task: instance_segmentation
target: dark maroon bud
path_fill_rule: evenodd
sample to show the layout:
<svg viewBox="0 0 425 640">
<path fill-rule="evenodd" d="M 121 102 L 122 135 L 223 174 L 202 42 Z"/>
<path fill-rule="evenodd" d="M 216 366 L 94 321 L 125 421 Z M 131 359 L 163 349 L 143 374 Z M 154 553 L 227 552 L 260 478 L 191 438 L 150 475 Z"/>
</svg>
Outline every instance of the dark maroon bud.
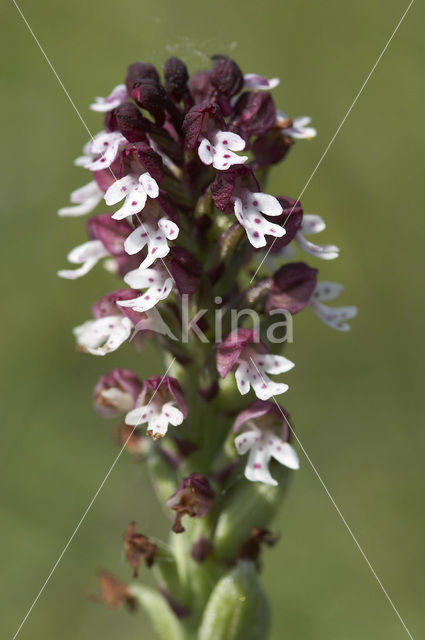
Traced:
<svg viewBox="0 0 425 640">
<path fill-rule="evenodd" d="M 175 57 L 171 57 L 165 62 L 164 69 L 164 83 L 166 92 L 176 101 L 180 101 L 187 92 L 188 90 L 187 84 L 189 77 L 186 65 L 179 59 Z"/>
<path fill-rule="evenodd" d="M 190 517 L 203 517 L 208 514 L 213 505 L 214 493 L 206 477 L 198 473 L 191 473 L 188 477 L 182 478 L 178 488 L 170 497 L 165 504 L 176 512 L 175 520 L 172 529 L 175 533 L 181 533 L 185 530 L 181 522 L 183 516 L 187 515 Z"/>
<path fill-rule="evenodd" d="M 266 545 L 270 547 L 274 546 L 279 541 L 279 536 L 275 536 L 267 529 L 257 527 L 252 529 L 250 537 L 239 546 L 237 553 L 237 560 L 248 560 L 254 562 L 259 568 L 259 557 L 262 545 Z"/>
<path fill-rule="evenodd" d="M 129 525 L 125 533 L 124 540 L 124 551 L 127 561 L 133 569 L 133 578 L 136 578 L 138 574 L 138 570 L 141 560 L 144 559 L 146 565 L 149 569 L 154 562 L 158 549 L 157 545 L 151 542 L 149 538 L 140 533 L 136 533 L 136 523 L 132 521 Z"/>
<path fill-rule="evenodd" d="M 186 617 L 190 614 L 190 610 L 185 606 L 177 601 L 164 587 L 158 587 L 159 591 L 166 601 L 172 611 L 178 619 L 182 619 Z"/>
<path fill-rule="evenodd" d="M 202 536 L 193 544 L 191 554 L 193 560 L 199 564 L 203 563 L 212 552 L 213 550 L 213 544 L 204 536 Z"/>
<path fill-rule="evenodd" d="M 285 157 L 293 143 L 292 139 L 283 135 L 281 130 L 275 127 L 274 128 L 256 139 L 252 146 L 252 150 L 254 157 L 253 163 L 252 165 L 254 170 L 277 163 Z"/>
<path fill-rule="evenodd" d="M 232 130 L 247 139 L 252 135 L 259 136 L 263 135 L 274 127 L 276 123 L 276 109 L 272 98 L 269 93 L 259 92 L 249 92 L 244 94 L 239 98 L 234 111 L 235 115 L 232 121 Z"/>
<path fill-rule="evenodd" d="M 292 314 L 300 312 L 308 303 L 316 286 L 318 270 L 310 267 L 301 262 L 287 264 L 280 268 L 273 276 L 273 283 L 266 304 L 266 310 L 277 309 L 282 309 Z"/>
<path fill-rule="evenodd" d="M 207 98 L 209 94 L 211 89 L 210 82 L 210 75 L 211 75 L 209 71 L 201 71 L 192 75 L 189 81 L 189 89 L 195 103 L 198 104 L 203 103 Z"/>
<path fill-rule="evenodd" d="M 152 80 L 158 84 L 160 84 L 160 79 L 158 74 L 154 66 L 148 63 L 136 62 L 129 65 L 127 72 L 127 76 L 125 81 L 128 92 L 130 96 L 133 89 L 135 83 L 139 82 L 139 83 L 146 79 Z"/>
<path fill-rule="evenodd" d="M 214 63 L 212 68 L 210 82 L 219 92 L 229 98 L 235 95 L 241 91 L 243 87 L 244 81 L 243 75 L 238 65 L 232 60 L 224 56 L 217 55 L 213 57 Z"/>
<path fill-rule="evenodd" d="M 169 267 L 180 295 L 186 294 L 190 297 L 199 289 L 201 274 L 201 269 L 197 260 L 190 252 L 180 247 L 172 247 L 170 251 Z"/>
<path fill-rule="evenodd" d="M 152 79 L 147 79 L 140 82 L 136 82 L 132 90 L 131 94 L 136 103 L 142 108 L 147 110 L 155 119 L 155 123 L 159 126 L 163 126 L 165 119 L 165 92 L 162 86 Z"/>
<path fill-rule="evenodd" d="M 150 123 L 147 119 L 143 117 L 138 108 L 133 104 L 129 103 L 125 103 L 114 109 L 114 116 L 117 127 L 124 137 L 130 142 L 146 141 L 146 133 L 150 127 Z"/>
</svg>

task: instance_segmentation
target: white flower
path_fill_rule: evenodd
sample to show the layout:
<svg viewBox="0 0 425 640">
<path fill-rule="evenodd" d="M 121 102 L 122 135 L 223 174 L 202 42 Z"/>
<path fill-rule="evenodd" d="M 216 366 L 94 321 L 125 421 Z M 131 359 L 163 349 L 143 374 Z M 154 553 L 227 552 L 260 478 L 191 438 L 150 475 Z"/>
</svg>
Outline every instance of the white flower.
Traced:
<svg viewBox="0 0 425 640">
<path fill-rule="evenodd" d="M 338 307 L 333 308 L 323 304 L 323 301 L 333 300 L 342 292 L 343 286 L 339 284 L 330 282 L 319 282 L 316 286 L 309 303 L 315 313 L 324 323 L 333 328 L 342 331 L 349 331 L 350 325 L 344 321 L 352 318 L 357 315 L 357 307 L 353 306 Z"/>
<path fill-rule="evenodd" d="M 183 422 L 184 416 L 182 412 L 171 402 L 162 403 L 160 398 L 153 397 L 147 405 L 139 406 L 128 413 L 125 418 L 126 424 L 133 426 L 138 426 L 147 422 L 147 433 L 155 439 L 164 436 L 168 429 L 168 425 L 178 426 Z"/>
<path fill-rule="evenodd" d="M 90 105 L 90 109 L 97 112 L 106 112 L 111 111 L 117 107 L 128 97 L 128 93 L 125 84 L 120 84 L 114 88 L 110 94 L 106 98 L 100 97 L 95 97 L 95 102 Z"/>
<path fill-rule="evenodd" d="M 323 220 L 320 216 L 312 214 L 304 214 L 303 216 L 301 228 L 295 235 L 295 242 L 301 249 L 314 256 L 325 260 L 329 260 L 337 258 L 339 254 L 339 248 L 334 245 L 317 245 L 305 239 L 303 234 L 308 235 L 318 233 L 324 230 L 326 226 Z"/>
<path fill-rule="evenodd" d="M 80 350 L 94 355 L 98 355 L 102 356 L 115 350 L 130 337 L 133 324 L 128 318 L 121 315 L 112 315 L 93 320 L 88 321 L 72 330 L 77 340 L 77 345 Z"/>
<path fill-rule="evenodd" d="M 285 357 L 271 354 L 265 354 L 256 352 L 253 348 L 246 347 L 241 353 L 238 359 L 238 366 L 235 372 L 235 377 L 238 389 L 242 396 L 248 394 L 251 385 L 258 399 L 266 400 L 273 396 L 280 395 L 288 390 L 288 385 L 283 383 L 274 383 L 266 374 L 278 374 L 286 372 L 293 368 L 294 364 Z"/>
<path fill-rule="evenodd" d="M 120 145 L 128 143 L 127 139 L 119 132 L 106 132 L 102 131 L 94 136 L 92 140 L 84 146 L 84 150 L 86 157 L 86 162 L 83 164 L 84 168 L 94 171 L 98 171 L 110 167 L 116 158 L 119 150 Z M 80 157 L 76 162 L 80 163 Z"/>
<path fill-rule="evenodd" d="M 140 265 L 139 269 L 144 269 L 152 265 L 157 258 L 164 258 L 170 251 L 167 240 L 174 240 L 178 237 L 179 231 L 178 226 L 166 217 L 162 217 L 157 223 L 150 222 L 143 223 L 131 232 L 124 243 L 125 251 L 130 255 L 136 254 L 140 251 L 147 245 L 148 249 L 147 256 Z"/>
<path fill-rule="evenodd" d="M 98 262 L 101 259 L 109 256 L 110 255 L 100 240 L 94 240 L 83 243 L 70 251 L 67 257 L 68 261 L 74 264 L 81 264 L 82 266 L 76 269 L 58 271 L 57 276 L 68 279 L 75 279 L 83 276 L 89 272 Z"/>
<path fill-rule="evenodd" d="M 282 127 L 282 131 L 285 135 L 294 139 L 311 139 L 317 135 L 316 129 L 307 126 L 311 123 L 311 118 L 307 116 L 298 117 L 292 120 L 287 115 L 280 111 L 277 111 L 277 126 Z M 290 126 L 284 126 L 287 121 L 291 122 Z"/>
<path fill-rule="evenodd" d="M 121 306 L 129 307 L 138 312 L 144 312 L 152 308 L 161 300 L 167 298 L 173 287 L 173 281 L 166 270 L 161 266 L 153 268 L 141 269 L 136 269 L 127 273 L 124 280 L 132 289 L 147 289 L 142 295 L 133 299 L 118 301 L 117 304 Z"/>
<path fill-rule="evenodd" d="M 106 204 L 109 206 L 116 204 L 125 198 L 125 201 L 122 207 L 112 215 L 112 218 L 119 220 L 138 213 L 144 209 L 148 196 L 154 199 L 158 197 L 159 193 L 159 188 L 157 183 L 147 171 L 139 176 L 133 174 L 129 174 L 114 182 L 107 190 L 104 197 Z"/>
<path fill-rule="evenodd" d="M 103 192 L 98 185 L 96 181 L 92 181 L 87 184 L 73 191 L 70 196 L 70 202 L 76 205 L 73 206 L 64 207 L 58 210 L 58 215 L 63 216 L 80 216 L 92 212 L 103 198 Z"/>
<path fill-rule="evenodd" d="M 198 148 L 198 153 L 199 157 L 204 164 L 208 165 L 212 164 L 215 169 L 220 170 L 226 170 L 231 166 L 237 164 L 242 164 L 248 160 L 248 156 L 240 156 L 233 152 L 238 151 L 242 151 L 245 147 L 245 141 L 238 135 L 232 132 L 220 131 L 215 133 L 213 141 L 203 138 Z"/>
<path fill-rule="evenodd" d="M 271 458 L 273 458 L 283 465 L 293 469 L 299 469 L 299 461 L 298 456 L 293 447 L 274 434 L 273 431 L 259 428 L 250 420 L 249 426 L 249 430 L 243 432 L 235 438 L 235 445 L 238 455 L 245 455 L 249 450 L 249 455 L 245 471 L 245 477 L 251 481 L 257 481 L 277 487 L 277 481 L 273 479 L 268 468 Z"/>
<path fill-rule="evenodd" d="M 234 208 L 235 214 L 240 224 L 244 227 L 250 242 L 255 248 L 266 247 L 266 242 L 265 235 L 270 235 L 276 237 L 282 237 L 287 232 L 282 226 L 274 225 L 263 217 L 262 213 L 269 216 L 277 216 L 281 214 L 283 210 L 278 200 L 273 196 L 262 193 L 254 193 L 244 190 L 234 201 Z"/>
<path fill-rule="evenodd" d="M 280 84 L 280 79 L 278 78 L 267 79 L 264 77 L 257 74 L 245 74 L 244 77 L 244 88 L 249 90 L 260 91 L 267 91 L 271 90 L 276 87 Z"/>
</svg>

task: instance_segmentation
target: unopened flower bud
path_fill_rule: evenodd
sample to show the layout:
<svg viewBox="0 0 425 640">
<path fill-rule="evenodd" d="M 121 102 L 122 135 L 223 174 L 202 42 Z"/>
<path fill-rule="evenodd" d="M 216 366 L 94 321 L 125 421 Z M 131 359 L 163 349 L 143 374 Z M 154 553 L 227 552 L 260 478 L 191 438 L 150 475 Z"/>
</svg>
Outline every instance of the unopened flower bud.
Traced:
<svg viewBox="0 0 425 640">
<path fill-rule="evenodd" d="M 146 79 L 141 82 L 136 82 L 131 93 L 132 96 L 136 103 L 142 108 L 147 110 L 154 118 L 157 126 L 162 126 L 165 120 L 165 92 L 162 86 L 155 81 L 150 79 Z"/>
<path fill-rule="evenodd" d="M 126 86 L 129 94 L 131 94 L 133 88 L 136 82 L 141 82 L 144 80 L 149 79 L 159 84 L 160 80 L 159 76 L 154 66 L 148 63 L 136 62 L 129 65 L 127 72 L 126 82 Z"/>
<path fill-rule="evenodd" d="M 214 63 L 211 73 L 210 82 L 220 93 L 229 98 L 237 94 L 242 90 L 244 83 L 243 75 L 238 65 L 232 60 L 224 56 L 213 56 Z"/>
<path fill-rule="evenodd" d="M 276 121 L 276 109 L 272 98 L 269 93 L 252 92 L 242 93 L 235 107 L 235 115 L 231 129 L 247 140 L 251 135 L 260 136 L 271 130 L 274 126 Z"/>
<path fill-rule="evenodd" d="M 114 115 L 117 127 L 122 134 L 130 142 L 146 141 L 146 133 L 150 127 L 150 123 L 147 119 L 143 117 L 138 108 L 134 104 L 126 103 L 121 105 L 114 110 Z"/>
<path fill-rule="evenodd" d="M 165 62 L 164 69 L 164 83 L 166 92 L 174 99 L 179 102 L 188 90 L 187 85 L 189 77 L 186 65 L 179 59 L 175 57 L 171 57 Z"/>
</svg>

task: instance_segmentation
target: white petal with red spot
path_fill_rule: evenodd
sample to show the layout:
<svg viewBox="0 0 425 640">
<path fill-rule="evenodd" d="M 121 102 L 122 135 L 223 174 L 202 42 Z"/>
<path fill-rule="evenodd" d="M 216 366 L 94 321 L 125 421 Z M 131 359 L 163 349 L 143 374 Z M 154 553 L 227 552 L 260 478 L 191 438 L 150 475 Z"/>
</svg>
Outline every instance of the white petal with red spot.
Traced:
<svg viewBox="0 0 425 640">
<path fill-rule="evenodd" d="M 198 155 L 202 162 L 207 165 L 211 165 L 218 170 L 226 170 L 231 166 L 237 164 L 242 164 L 248 160 L 248 156 L 240 156 L 233 152 L 238 151 L 242 151 L 245 147 L 245 141 L 237 134 L 230 132 L 220 132 L 215 133 L 213 142 L 207 138 L 203 138 L 198 148 Z"/>
<path fill-rule="evenodd" d="M 90 154 L 97 158 L 88 162 L 84 167 L 92 171 L 97 171 L 108 168 L 113 163 L 117 156 L 120 145 L 125 144 L 129 141 L 119 132 L 100 132 L 86 145 L 85 149 Z"/>
<path fill-rule="evenodd" d="M 166 402 L 161 406 L 154 398 L 148 405 L 139 407 L 129 412 L 126 416 L 125 420 L 126 424 L 133 426 L 138 426 L 147 423 L 147 428 L 148 434 L 154 437 L 160 437 L 164 436 L 168 429 L 168 425 L 178 426 L 182 423 L 184 418 L 183 413 L 170 402 Z"/>
<path fill-rule="evenodd" d="M 283 383 L 277 383 L 271 380 L 267 375 L 266 371 L 272 374 L 276 374 L 288 371 L 295 365 L 292 362 L 282 356 L 275 356 L 271 354 L 251 354 L 251 350 L 246 353 L 242 351 L 235 374 L 236 384 L 241 395 L 245 395 L 252 387 L 257 397 L 262 400 L 266 400 L 272 397 L 286 392 L 289 387 Z"/>
<path fill-rule="evenodd" d="M 285 235 L 286 231 L 282 226 L 276 225 L 267 220 L 262 214 L 263 211 L 266 215 L 278 215 L 282 212 L 282 208 L 277 199 L 267 194 L 257 194 L 246 192 L 239 197 L 236 197 L 234 201 L 234 209 L 235 215 L 239 222 L 244 228 L 251 244 L 256 248 L 260 248 L 266 246 L 267 242 L 265 236 L 270 235 L 276 237 L 281 237 Z"/>
<path fill-rule="evenodd" d="M 157 182 L 152 178 L 148 172 L 146 172 L 138 177 L 134 174 L 130 174 L 118 180 L 109 187 L 105 195 L 105 202 L 109 205 L 113 205 L 125 198 L 125 201 L 122 207 L 112 215 L 112 218 L 119 220 L 138 213 L 144 209 L 148 196 L 154 199 L 158 197 L 159 193 L 159 188 Z"/>
<path fill-rule="evenodd" d="M 90 320 L 75 328 L 73 332 L 76 338 L 77 344 L 80 349 L 93 355 L 105 355 L 115 350 L 130 337 L 131 331 L 133 325 L 129 319 L 123 316 L 113 315 L 94 320 Z"/>
<path fill-rule="evenodd" d="M 71 270 L 61 270 L 56 274 L 60 277 L 68 279 L 76 279 L 85 275 L 97 264 L 100 259 L 107 257 L 111 254 L 107 251 L 101 241 L 97 240 L 89 241 L 72 249 L 67 257 L 68 261 L 74 264 L 79 264 L 83 265 L 79 268 Z"/>
<path fill-rule="evenodd" d="M 323 304 L 323 301 L 333 300 L 342 292 L 343 286 L 337 283 L 327 282 L 319 282 L 316 286 L 309 303 L 315 314 L 327 325 L 339 331 L 346 331 L 350 330 L 350 326 L 347 321 L 356 316 L 358 311 L 356 306 L 335 307 L 333 308 Z"/>
<path fill-rule="evenodd" d="M 329 260 L 337 258 L 339 254 L 339 248 L 334 245 L 317 245 L 305 239 L 303 234 L 308 235 L 318 233 L 325 229 L 326 225 L 321 217 L 313 214 L 304 214 L 301 227 L 295 236 L 295 242 L 301 249 L 314 256 L 322 259 Z"/>
<path fill-rule="evenodd" d="M 268 467 L 272 457 L 283 465 L 293 469 L 299 469 L 299 461 L 297 453 L 289 444 L 278 437 L 272 431 L 266 430 L 254 429 L 243 432 L 236 437 L 234 442 L 236 450 L 239 455 L 244 455 L 249 451 L 248 461 L 245 470 L 245 476 L 248 480 L 262 482 L 274 486 L 278 484 L 271 475 Z"/>
<path fill-rule="evenodd" d="M 67 216 L 71 217 L 84 215 L 91 212 L 99 203 L 103 197 L 103 192 L 99 187 L 95 180 L 75 190 L 71 193 L 70 200 L 75 206 L 64 207 L 58 210 L 58 215 L 66 217 Z"/>
<path fill-rule="evenodd" d="M 144 312 L 152 308 L 161 300 L 167 298 L 171 291 L 173 286 L 173 281 L 169 276 L 165 269 L 159 269 L 147 269 L 143 270 L 137 269 L 130 272 L 125 276 L 124 280 L 131 288 L 144 288 L 147 290 L 141 295 L 136 298 L 124 301 L 118 301 L 117 305 L 129 307 L 138 312 Z"/>
</svg>

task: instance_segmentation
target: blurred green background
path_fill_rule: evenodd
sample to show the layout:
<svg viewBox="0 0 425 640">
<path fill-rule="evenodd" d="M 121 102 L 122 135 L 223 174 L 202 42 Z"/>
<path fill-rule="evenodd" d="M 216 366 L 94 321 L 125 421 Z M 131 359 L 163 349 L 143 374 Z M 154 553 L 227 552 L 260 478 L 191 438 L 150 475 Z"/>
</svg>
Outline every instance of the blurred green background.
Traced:
<svg viewBox="0 0 425 640">
<path fill-rule="evenodd" d="M 285 402 L 295 419 L 298 435 L 415 638 L 424 633 L 424 391 L 423 288 L 425 229 L 422 219 L 425 90 L 423 80 L 423 7 L 416 1 L 303 198 L 306 211 L 323 215 L 329 227 L 321 239 L 341 246 L 343 256 L 336 262 L 318 265 L 324 277 L 347 285 L 342 304 L 357 304 L 361 310 L 350 334 L 339 334 L 324 326 L 308 311 L 296 318 L 295 341 L 287 353 L 296 363 Z M 89 137 L 11 1 L 3 4 L 3 87 L 1 137 L 3 143 L 1 265 L 3 301 L 2 322 L 2 481 L 0 567 L 1 636 L 11 638 L 117 453 L 110 425 L 91 411 L 91 391 L 98 375 L 115 366 L 135 367 L 142 373 L 163 373 L 152 350 L 136 357 L 129 346 L 104 359 L 75 354 L 71 328 L 89 317 L 89 303 L 112 288 L 110 277 L 101 268 L 78 282 L 59 281 L 54 272 L 66 266 L 66 252 L 84 239 L 84 218 L 59 220 L 55 211 L 67 203 L 70 191 L 88 181 L 84 172 L 71 164 Z M 123 80 L 127 64 L 138 59 L 160 64 L 171 54 L 184 58 L 192 71 L 206 65 L 208 56 L 217 52 L 234 55 L 244 70 L 282 78 L 273 94 L 279 107 L 293 115 L 310 114 L 320 134 L 312 143 L 298 143 L 284 164 L 274 171 L 270 191 L 296 198 L 406 7 L 404 0 L 360 0 L 228 2 L 113 1 L 33 2 L 21 0 L 21 8 L 92 132 L 100 130 L 100 117 L 87 109 L 90 102 Z M 274 609 L 273 639 L 329 640 L 400 639 L 408 637 L 305 458 L 274 526 L 283 533 L 279 547 L 265 553 L 263 579 Z M 126 580 L 130 576 L 121 551 L 122 532 L 132 518 L 146 535 L 166 536 L 167 524 L 150 490 L 144 467 L 123 455 L 19 635 L 24 640 L 152 639 L 152 630 L 142 614 L 132 616 L 87 602 L 84 593 L 96 590 L 97 569 L 105 567 Z"/>
</svg>

